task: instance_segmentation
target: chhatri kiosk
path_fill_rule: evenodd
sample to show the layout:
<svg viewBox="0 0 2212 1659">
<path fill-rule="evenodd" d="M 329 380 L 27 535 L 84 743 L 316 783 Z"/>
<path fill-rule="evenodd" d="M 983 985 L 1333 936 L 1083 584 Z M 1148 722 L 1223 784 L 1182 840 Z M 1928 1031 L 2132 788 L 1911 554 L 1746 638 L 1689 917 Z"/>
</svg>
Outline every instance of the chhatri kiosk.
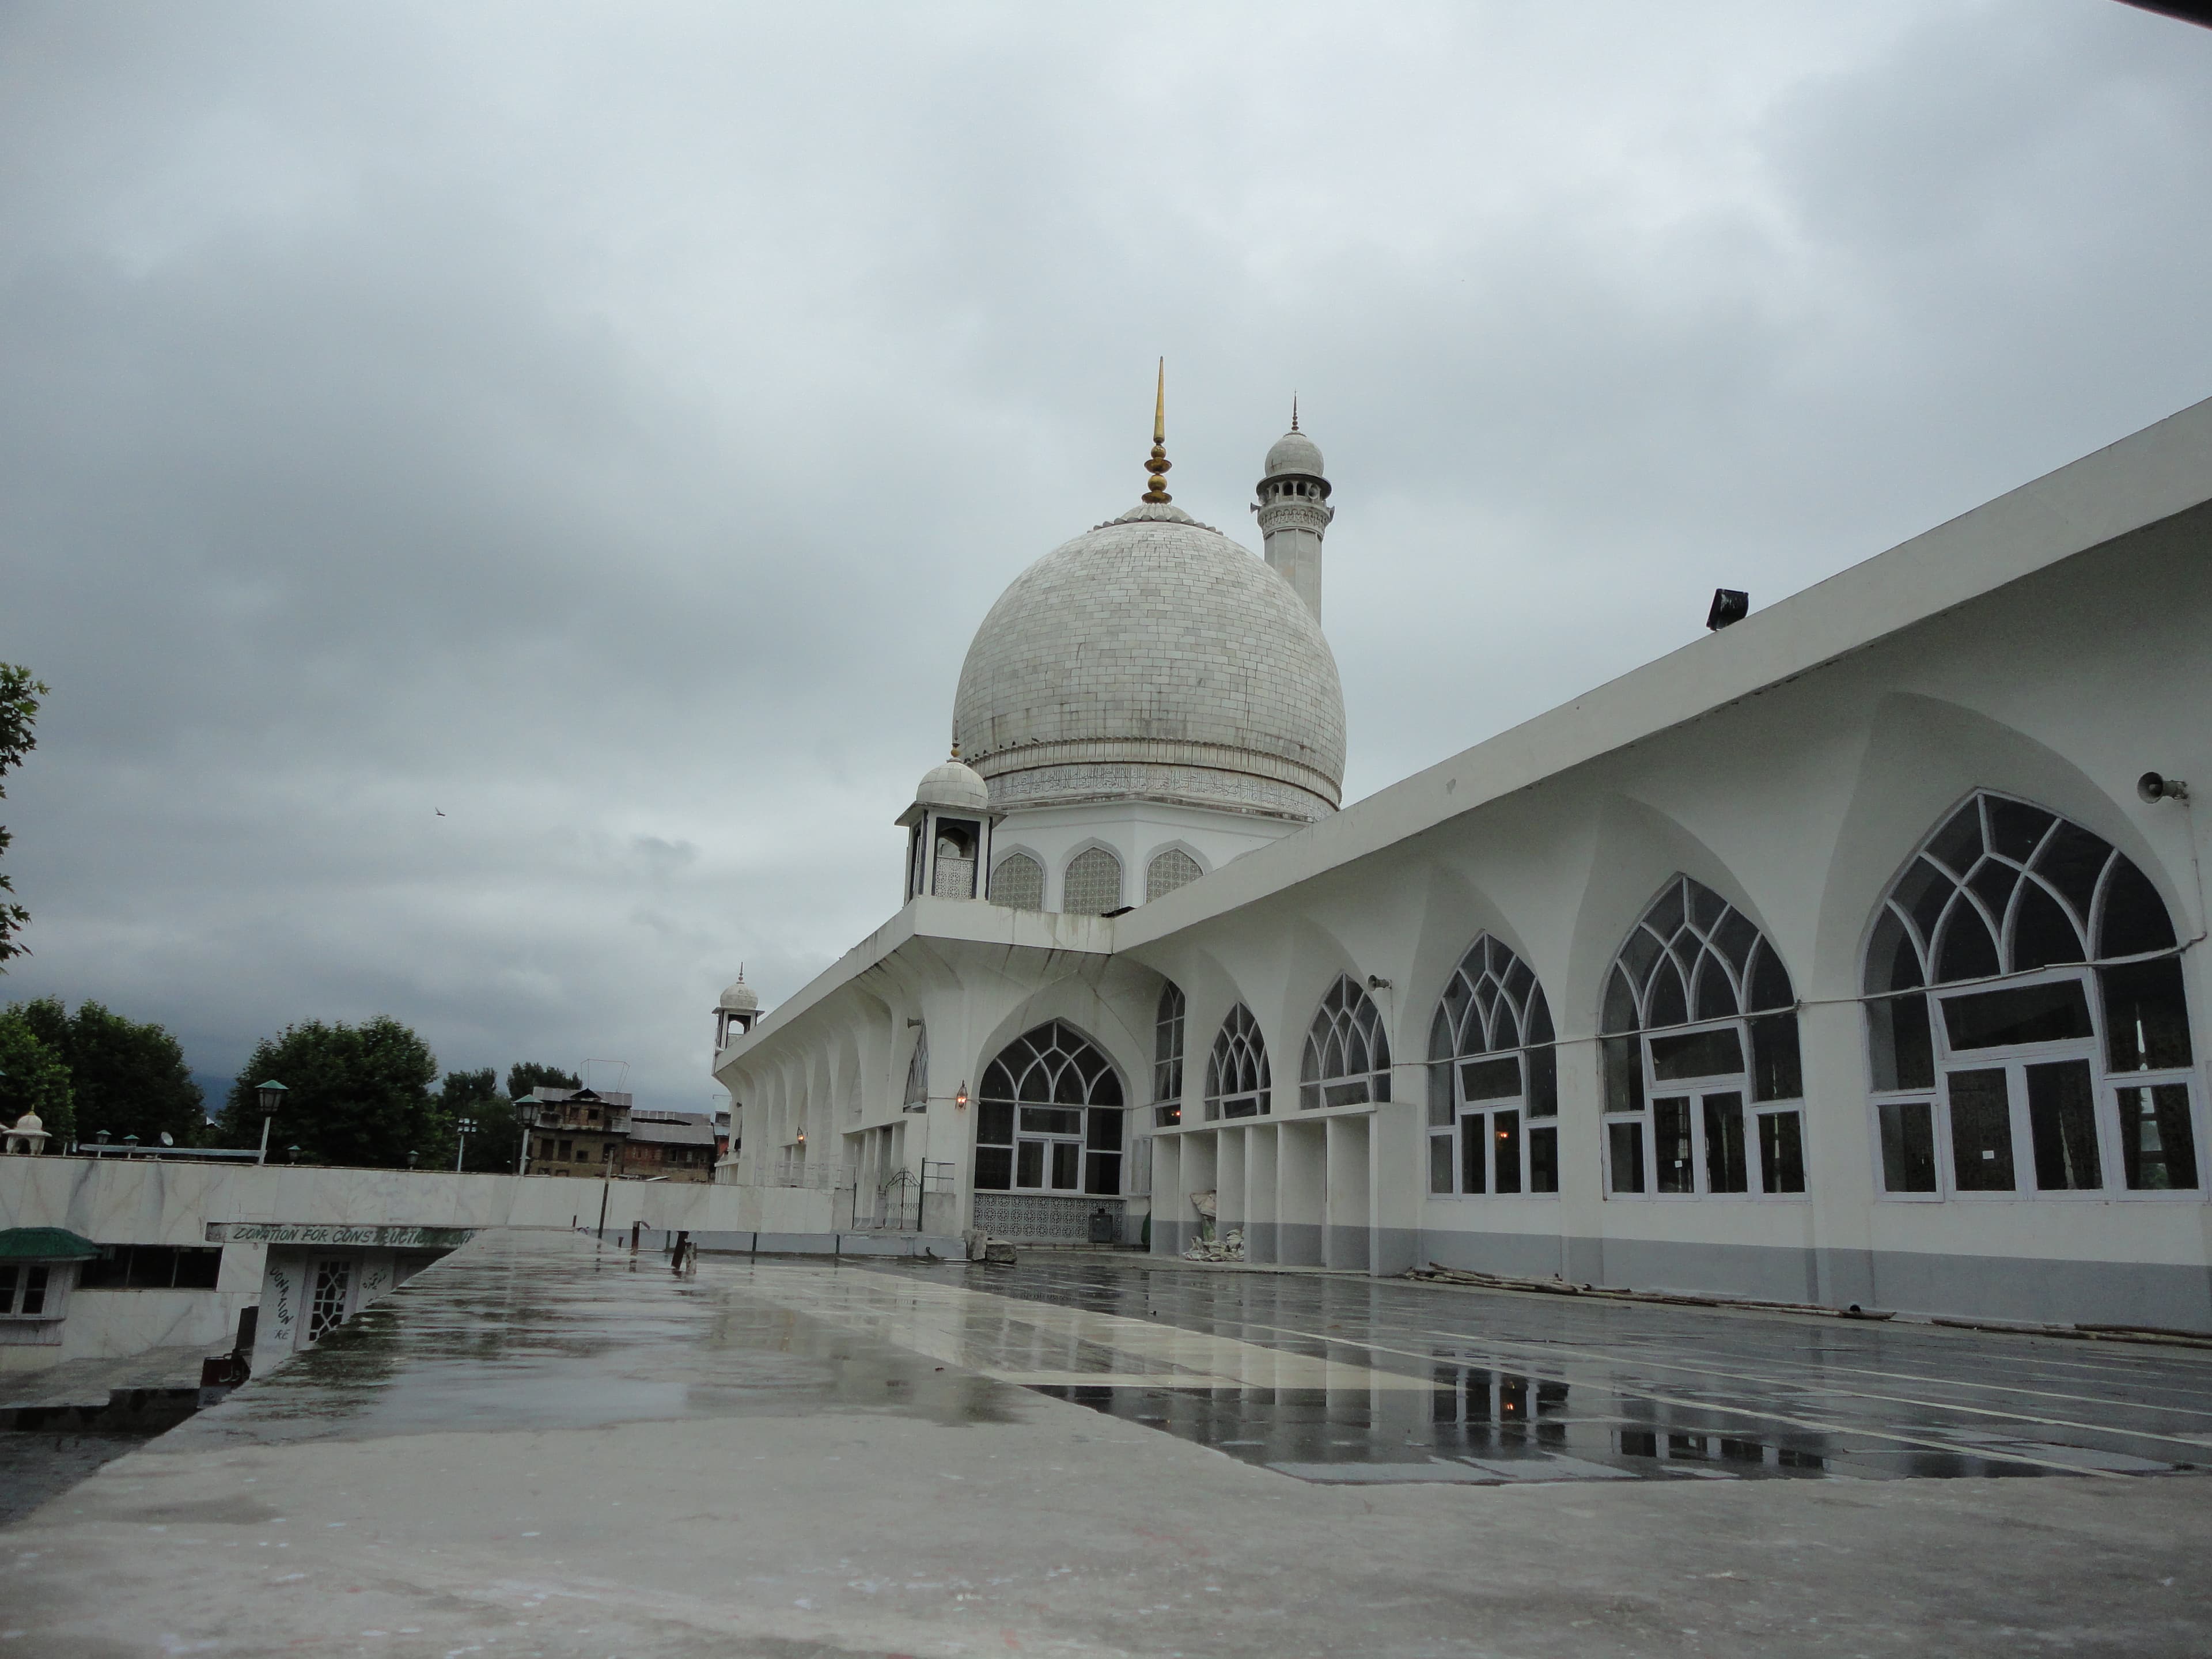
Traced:
<svg viewBox="0 0 2212 1659">
<path fill-rule="evenodd" d="M 2197 405 L 1346 808 L 1344 702 L 1322 622 L 1322 544 L 1335 513 L 1319 448 L 1293 422 L 1261 469 L 1257 555 L 1172 504 L 1160 421 L 1141 500 L 1017 575 L 975 634 L 953 701 L 953 757 L 929 770 L 908 811 L 906 902 L 880 929 L 755 1024 L 725 1027 L 714 1064 L 738 1127 L 719 1179 L 750 1188 L 763 1231 L 802 1249 L 879 1226 L 1183 1250 L 1202 1226 L 1241 1231 L 1250 1261 L 1395 1273 L 1425 1262 L 1577 1281 L 2002 1318 L 2212 1329 L 2207 1148 L 2204 818 L 2188 787 L 2212 769 L 2212 403 Z"/>
</svg>

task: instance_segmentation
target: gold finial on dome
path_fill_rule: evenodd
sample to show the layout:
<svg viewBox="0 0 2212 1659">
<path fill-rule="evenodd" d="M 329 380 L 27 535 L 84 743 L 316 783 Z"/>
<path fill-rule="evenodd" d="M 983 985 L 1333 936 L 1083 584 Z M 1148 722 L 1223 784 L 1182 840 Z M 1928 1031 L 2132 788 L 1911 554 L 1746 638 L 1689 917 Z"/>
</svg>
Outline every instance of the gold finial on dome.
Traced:
<svg viewBox="0 0 2212 1659">
<path fill-rule="evenodd" d="M 1166 490 L 1164 475 L 1172 466 L 1164 452 L 1164 359 L 1160 360 L 1156 403 L 1154 441 L 1151 456 L 1147 461 L 1148 489 L 1140 500 L 1146 503 L 1159 504 L 1171 502 L 1172 497 Z"/>
</svg>

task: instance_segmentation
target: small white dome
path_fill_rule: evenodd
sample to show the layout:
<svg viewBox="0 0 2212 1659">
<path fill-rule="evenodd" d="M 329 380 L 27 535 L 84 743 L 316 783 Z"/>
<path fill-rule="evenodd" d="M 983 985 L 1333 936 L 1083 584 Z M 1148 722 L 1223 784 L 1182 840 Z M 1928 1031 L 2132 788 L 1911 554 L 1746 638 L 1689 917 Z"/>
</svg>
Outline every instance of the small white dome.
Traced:
<svg viewBox="0 0 2212 1659">
<path fill-rule="evenodd" d="M 756 993 L 740 979 L 722 991 L 719 1001 L 719 1007 L 723 1010 L 738 1012 L 748 1012 L 758 1009 L 759 1000 Z"/>
<path fill-rule="evenodd" d="M 43 1132 L 42 1120 L 33 1110 L 26 1110 L 13 1126 L 13 1132 L 29 1133 Z"/>
<path fill-rule="evenodd" d="M 915 800 L 918 805 L 984 813 L 990 810 L 988 787 L 981 775 L 956 757 L 939 764 L 924 775 L 916 787 Z"/>
<path fill-rule="evenodd" d="M 1303 433 L 1294 430 L 1278 440 L 1267 454 L 1264 473 L 1269 477 L 1288 475 L 1300 475 L 1321 477 L 1324 476 L 1322 456 L 1316 445 Z"/>
</svg>

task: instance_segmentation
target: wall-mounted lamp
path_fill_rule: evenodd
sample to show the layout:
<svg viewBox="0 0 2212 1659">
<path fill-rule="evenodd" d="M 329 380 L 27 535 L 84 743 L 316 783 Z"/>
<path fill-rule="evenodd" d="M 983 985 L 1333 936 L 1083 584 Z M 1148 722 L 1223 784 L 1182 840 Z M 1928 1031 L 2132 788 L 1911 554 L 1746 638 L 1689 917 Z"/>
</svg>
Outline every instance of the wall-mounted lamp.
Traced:
<svg viewBox="0 0 2212 1659">
<path fill-rule="evenodd" d="M 965 1109 L 969 1103 L 969 1097 L 968 1083 L 963 1079 L 954 1097 L 954 1103 L 957 1109 Z"/>
<path fill-rule="evenodd" d="M 1715 591 L 1705 624 L 1709 630 L 1717 630 L 1746 618 L 1749 610 L 1748 594 L 1745 591 L 1721 588 Z"/>
<path fill-rule="evenodd" d="M 1389 980 L 1370 973 L 1365 981 L 1370 990 L 1390 989 L 1393 982 Z"/>
<path fill-rule="evenodd" d="M 2181 780 L 2164 777 L 2156 771 L 2149 771 L 2141 775 L 2136 786 L 2139 797 L 2147 804 L 2154 804 L 2163 799 L 2185 800 L 2189 799 L 2188 785 Z"/>
</svg>

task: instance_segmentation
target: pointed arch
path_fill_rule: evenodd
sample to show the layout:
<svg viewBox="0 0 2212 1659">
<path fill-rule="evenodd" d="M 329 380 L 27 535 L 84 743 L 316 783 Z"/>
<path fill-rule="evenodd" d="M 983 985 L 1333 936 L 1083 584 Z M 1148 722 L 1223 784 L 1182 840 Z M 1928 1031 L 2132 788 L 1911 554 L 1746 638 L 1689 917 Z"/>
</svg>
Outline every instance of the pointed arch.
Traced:
<svg viewBox="0 0 2212 1659">
<path fill-rule="evenodd" d="M 922 1112 L 927 1110 L 928 1100 L 928 1073 L 929 1059 L 927 1030 L 925 1024 L 918 1031 L 915 1048 L 909 1061 L 902 1097 L 902 1109 L 908 1112 Z"/>
<path fill-rule="evenodd" d="M 1111 848 L 1095 842 L 1075 854 L 1066 866 L 1062 878 L 1061 912 L 1078 915 L 1102 915 L 1120 908 L 1123 902 L 1124 872 L 1121 860 Z"/>
<path fill-rule="evenodd" d="M 1155 1127 L 1172 1127 L 1181 1123 L 1184 1076 L 1184 1056 L 1187 1000 L 1181 988 L 1171 981 L 1164 983 L 1156 1010 L 1152 1099 Z"/>
<path fill-rule="evenodd" d="M 1862 967 L 1876 1139 L 1885 1194 L 1938 1200 L 1962 1194 L 2105 1190 L 2155 1192 L 2201 1190 L 2200 1124 L 2178 935 L 2163 899 L 2137 865 L 2104 838 L 2040 805 L 1981 789 L 1944 816 L 1892 884 L 1868 929 Z"/>
<path fill-rule="evenodd" d="M 1267 1047 L 1257 1022 L 1244 1002 L 1234 1004 L 1224 1020 L 1209 1054 L 1204 1097 L 1206 1121 L 1267 1115 L 1271 1111 L 1272 1080 Z"/>
<path fill-rule="evenodd" d="M 1179 844 L 1159 849 L 1150 858 L 1146 867 L 1145 897 L 1148 902 L 1198 878 L 1204 872 L 1203 866 L 1191 851 Z"/>
<path fill-rule="evenodd" d="M 977 1190 L 1100 1194 L 1120 1193 L 1126 1097 L 1120 1074 L 1102 1048 L 1064 1021 L 1054 1019 L 1032 1029 L 1006 1045 L 985 1068 L 976 1099 L 974 1185 Z"/>
<path fill-rule="evenodd" d="M 1300 1073 L 1299 1106 L 1304 1110 L 1390 1100 L 1391 1061 L 1387 1032 L 1378 1010 L 1365 989 L 1347 974 L 1340 974 L 1315 1013 L 1304 1045 Z"/>
<path fill-rule="evenodd" d="M 1677 873 L 1649 904 L 1607 970 L 1600 1011 L 1608 1195 L 1802 1197 L 1805 1191 L 1802 1076 L 1794 982 L 1771 942 L 1745 914 L 1693 878 Z"/>
<path fill-rule="evenodd" d="M 1042 910 L 1044 902 L 1044 866 L 1032 853 L 1015 848 L 1006 852 L 995 863 L 989 876 L 987 891 L 989 902 L 1020 910 Z"/>
<path fill-rule="evenodd" d="M 1547 999 L 1535 975 L 1510 947 L 1486 932 L 1464 953 L 1441 995 L 1431 1024 L 1428 1060 L 1429 1189 L 1432 1195 L 1528 1193 L 1555 1194 L 1558 1189 L 1559 1147 L 1556 1034 Z"/>
</svg>

